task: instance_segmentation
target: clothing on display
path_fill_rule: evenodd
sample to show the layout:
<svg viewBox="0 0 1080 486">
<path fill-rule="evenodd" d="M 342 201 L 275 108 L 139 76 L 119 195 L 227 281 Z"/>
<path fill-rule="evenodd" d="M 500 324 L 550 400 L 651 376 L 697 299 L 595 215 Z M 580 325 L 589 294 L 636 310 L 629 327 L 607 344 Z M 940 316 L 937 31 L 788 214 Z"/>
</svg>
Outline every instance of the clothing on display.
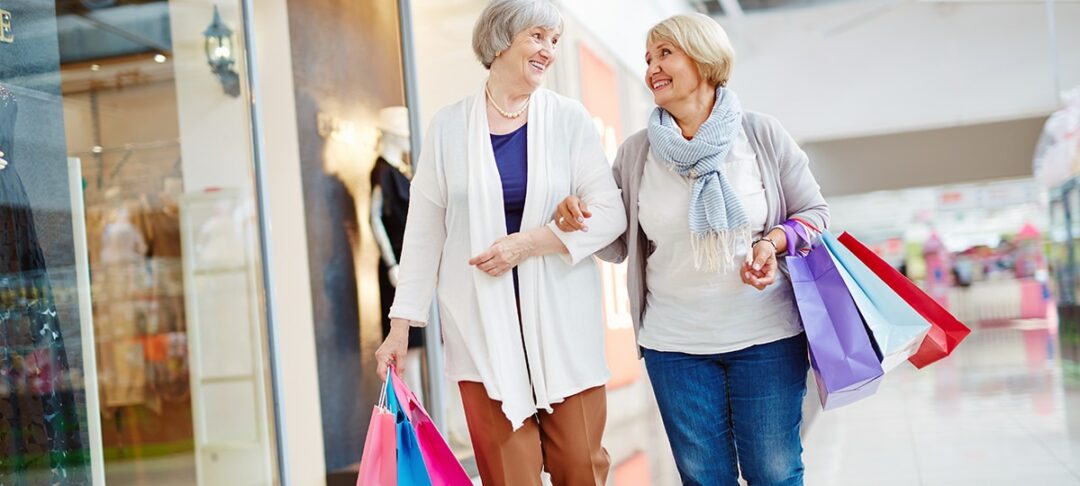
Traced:
<svg viewBox="0 0 1080 486">
<path fill-rule="evenodd" d="M 168 353 L 169 333 L 183 333 L 186 329 L 179 209 L 175 201 L 170 195 L 152 205 L 145 203 L 141 217 L 143 232 L 146 236 L 148 248 L 148 265 L 150 270 L 151 294 L 153 305 L 147 317 L 146 333 L 142 338 L 148 383 L 156 394 L 174 394 L 187 388 L 188 380 L 186 358 L 176 359 Z"/>
<path fill-rule="evenodd" d="M 18 101 L 9 89 L 0 84 L 0 148 L 9 164 L 0 174 L 0 484 L 26 484 L 26 470 L 49 468 L 49 484 L 70 484 L 75 478 L 68 470 L 82 465 L 80 430 L 68 360 L 44 255 L 38 239 L 31 205 L 18 171 L 20 159 L 14 143 Z"/>
<path fill-rule="evenodd" d="M 148 285 L 148 274 L 145 263 L 148 246 L 142 233 L 133 222 L 128 207 L 113 209 L 101 235 L 100 266 L 95 273 L 99 284 L 95 290 L 97 300 L 109 304 L 95 306 L 96 331 L 99 355 L 99 379 L 104 407 L 111 408 L 141 404 L 147 400 L 146 368 L 142 358 L 142 348 L 137 338 L 145 327 L 148 303 L 144 298 Z"/>
<path fill-rule="evenodd" d="M 154 205 L 144 205 L 141 220 L 148 247 L 148 260 L 151 276 L 152 294 L 156 303 L 156 308 L 149 327 L 148 332 L 154 333 L 180 331 L 185 328 L 183 276 L 179 210 L 175 201 L 169 198 Z"/>
<path fill-rule="evenodd" d="M 184 191 L 172 165 L 148 163 L 137 166 L 142 171 L 155 171 L 152 179 L 165 181 L 160 192 L 150 192 L 151 188 L 116 183 L 101 191 L 88 191 L 86 216 L 87 242 L 94 300 L 93 310 L 97 359 L 97 379 L 100 396 L 103 446 L 109 449 L 123 450 L 159 443 L 170 443 L 190 440 L 192 436 L 190 412 L 190 367 L 188 362 L 178 195 Z M 112 177 L 125 181 L 129 175 L 112 168 Z"/>
<path fill-rule="evenodd" d="M 406 164 L 394 165 L 381 155 L 376 161 L 371 173 L 371 187 L 376 196 L 373 202 L 377 207 L 373 207 L 373 222 L 376 232 L 380 231 L 379 224 L 389 243 L 392 254 L 392 261 L 396 263 L 400 260 L 410 197 L 410 178 L 402 171 L 407 169 Z M 389 311 L 395 296 L 395 287 L 390 277 L 391 266 L 387 262 L 387 258 L 379 258 L 379 278 L 383 337 L 388 336 L 390 329 Z M 412 328 L 409 334 L 409 348 L 422 346 L 424 341 L 423 330 L 418 328 Z M 378 221 L 374 220 L 378 213 Z"/>
</svg>

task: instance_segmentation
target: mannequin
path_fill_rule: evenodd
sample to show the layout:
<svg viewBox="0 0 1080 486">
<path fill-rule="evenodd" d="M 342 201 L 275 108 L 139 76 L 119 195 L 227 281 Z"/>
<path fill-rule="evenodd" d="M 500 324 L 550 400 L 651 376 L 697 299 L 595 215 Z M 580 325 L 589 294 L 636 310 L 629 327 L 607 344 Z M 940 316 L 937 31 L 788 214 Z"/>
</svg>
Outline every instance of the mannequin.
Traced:
<svg viewBox="0 0 1080 486">
<path fill-rule="evenodd" d="M 405 160 L 411 146 L 408 137 L 386 130 L 381 130 L 378 158 L 372 172 L 372 228 L 392 288 L 396 287 L 397 281 L 398 261 L 409 197 L 409 182 L 411 178 L 411 165 Z M 395 207 L 399 202 L 404 202 L 404 208 Z"/>
<path fill-rule="evenodd" d="M 0 178 L 0 344 L 0 388 L 8 390 L 0 395 L 0 428 L 6 432 L 0 435 L 0 484 L 25 484 L 29 461 L 42 462 L 41 456 L 48 457 L 50 484 L 81 483 L 76 471 L 82 469 L 80 432 L 66 351 L 43 252 L 38 239 L 31 206 L 18 172 L 19 160 L 15 145 L 17 101 L 13 93 L 0 84 L 0 152 L 4 152 Z"/>
<path fill-rule="evenodd" d="M 378 128 L 380 132 L 379 154 L 371 173 L 372 200 L 371 209 L 371 222 L 373 234 L 380 251 L 379 271 L 382 324 L 384 339 L 390 328 L 389 309 L 393 301 L 397 278 L 398 263 L 401 253 L 409 200 L 409 188 L 412 170 L 409 158 L 410 146 L 409 133 L 409 116 L 406 107 L 390 107 L 379 111 Z M 410 350 L 405 369 L 408 376 L 404 377 L 411 388 L 417 392 L 421 391 L 422 362 L 423 330 L 419 328 L 410 329 L 409 344 Z"/>
</svg>

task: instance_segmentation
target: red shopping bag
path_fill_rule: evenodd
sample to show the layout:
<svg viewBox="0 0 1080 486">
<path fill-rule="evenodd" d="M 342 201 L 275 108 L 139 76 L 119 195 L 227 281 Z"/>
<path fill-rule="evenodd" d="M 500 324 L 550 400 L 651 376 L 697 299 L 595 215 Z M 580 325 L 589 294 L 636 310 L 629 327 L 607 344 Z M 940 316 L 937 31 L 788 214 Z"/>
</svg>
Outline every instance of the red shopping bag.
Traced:
<svg viewBox="0 0 1080 486">
<path fill-rule="evenodd" d="M 378 404 L 374 406 L 362 455 L 357 482 L 357 486 L 397 486 L 396 429 L 395 415 L 389 411 L 386 405 L 386 385 L 384 387 Z"/>
<path fill-rule="evenodd" d="M 915 355 L 909 358 L 910 362 L 920 369 L 951 354 L 962 340 L 970 333 L 970 329 L 958 320 L 939 304 L 898 271 L 849 234 L 845 232 L 838 237 L 839 241 L 853 253 L 894 291 L 931 324 L 931 328 Z"/>
</svg>

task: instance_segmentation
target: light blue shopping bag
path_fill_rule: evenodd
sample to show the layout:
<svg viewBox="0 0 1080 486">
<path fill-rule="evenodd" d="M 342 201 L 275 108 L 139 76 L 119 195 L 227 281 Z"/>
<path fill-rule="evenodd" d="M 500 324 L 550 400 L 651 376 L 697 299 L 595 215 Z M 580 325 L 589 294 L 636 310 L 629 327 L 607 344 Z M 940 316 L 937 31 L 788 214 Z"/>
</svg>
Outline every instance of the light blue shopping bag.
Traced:
<svg viewBox="0 0 1080 486">
<path fill-rule="evenodd" d="M 846 247 L 838 241 L 834 235 L 825 230 L 820 238 L 837 264 L 838 269 L 869 329 L 879 351 L 883 370 L 889 371 L 907 360 L 916 353 L 930 328 L 929 322 L 924 318 Z"/>
<path fill-rule="evenodd" d="M 386 383 L 387 389 L 387 407 L 396 417 L 397 454 L 397 486 L 432 486 L 415 431 L 393 388 L 393 380 L 388 378 Z M 387 373 L 393 373 L 392 369 Z"/>
</svg>

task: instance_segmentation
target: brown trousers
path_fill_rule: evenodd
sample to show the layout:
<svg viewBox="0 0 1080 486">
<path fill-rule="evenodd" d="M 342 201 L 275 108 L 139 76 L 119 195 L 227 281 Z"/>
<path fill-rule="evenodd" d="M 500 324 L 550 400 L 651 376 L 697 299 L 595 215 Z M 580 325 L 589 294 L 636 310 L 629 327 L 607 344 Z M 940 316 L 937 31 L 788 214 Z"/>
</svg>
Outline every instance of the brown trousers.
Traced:
<svg viewBox="0 0 1080 486">
<path fill-rule="evenodd" d="M 489 398 L 483 385 L 475 382 L 460 382 L 459 386 L 479 472 L 484 486 L 541 486 L 540 474 L 542 469 L 550 473 L 553 486 L 604 486 L 610 467 L 610 457 L 601 444 L 606 421 L 606 388 L 602 386 L 592 388 L 566 398 L 563 402 L 553 406 L 553 413 L 540 412 L 515 432 L 501 409 L 501 402 Z"/>
</svg>

